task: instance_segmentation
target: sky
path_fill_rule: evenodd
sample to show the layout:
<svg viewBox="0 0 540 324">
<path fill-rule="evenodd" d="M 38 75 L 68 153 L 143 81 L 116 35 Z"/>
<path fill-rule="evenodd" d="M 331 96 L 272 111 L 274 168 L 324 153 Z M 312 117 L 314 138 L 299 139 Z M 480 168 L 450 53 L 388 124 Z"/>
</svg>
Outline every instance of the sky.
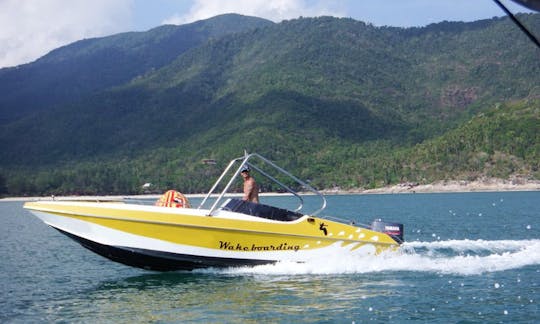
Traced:
<svg viewBox="0 0 540 324">
<path fill-rule="evenodd" d="M 0 0 L 0 68 L 15 66 L 33 61 L 54 49 L 82 39 L 105 36 L 128 31 L 144 31 L 165 24 L 184 24 L 226 13 L 236 13 L 264 18 L 277 22 L 288 19 L 326 15 L 338 17 L 348 17 L 378 26 L 390 26 L 403 27 L 422 26 L 442 21 L 472 21 L 506 15 L 492 0 L 286 0 Z M 531 11 L 509 0 L 500 0 L 514 13 Z"/>
</svg>

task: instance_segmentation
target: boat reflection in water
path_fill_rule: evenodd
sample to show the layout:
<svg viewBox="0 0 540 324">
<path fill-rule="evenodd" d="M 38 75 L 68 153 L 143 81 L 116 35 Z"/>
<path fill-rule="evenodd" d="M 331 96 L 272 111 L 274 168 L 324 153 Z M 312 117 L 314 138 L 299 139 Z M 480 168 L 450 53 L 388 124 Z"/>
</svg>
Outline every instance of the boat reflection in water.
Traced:
<svg viewBox="0 0 540 324">
<path fill-rule="evenodd" d="M 28 202 L 23 206 L 44 222 L 89 249 L 114 261 L 141 268 L 160 271 L 177 270 L 191 270 L 201 268 L 261 265 L 280 261 L 303 262 L 345 251 L 350 255 L 376 255 L 386 250 L 396 250 L 403 241 L 403 225 L 394 223 L 387 223 L 376 219 L 371 226 L 359 226 L 339 219 L 317 216 L 326 206 L 326 200 L 321 193 L 264 157 L 255 153 L 247 154 L 232 160 L 197 208 L 190 207 L 186 198 L 179 193 L 169 192 L 162 198 L 157 206 L 151 206 L 121 202 L 79 201 L 44 201 Z M 228 191 L 246 165 L 283 188 L 298 199 L 298 207 L 293 211 L 263 204 L 252 203 L 235 198 Z M 289 185 L 277 179 L 285 176 L 299 188 L 319 197 L 321 203 L 318 209 L 311 212 L 304 211 L 303 197 Z M 219 186 L 225 186 L 220 193 L 214 193 Z M 230 181 L 224 182 L 228 175 Z"/>
<path fill-rule="evenodd" d="M 176 322 L 181 318 L 182 322 L 201 321 L 201 316 L 208 322 L 232 321 L 240 323 L 257 319 L 289 319 L 295 322 L 307 322 L 315 313 L 319 321 L 346 318 L 351 315 L 342 309 L 355 309 L 360 301 L 375 298 L 386 298 L 399 282 L 382 274 L 377 276 L 357 274 L 353 276 L 332 276 L 330 281 L 328 275 L 282 275 L 276 276 L 258 275 L 224 274 L 220 269 L 206 273 L 197 272 L 173 273 L 155 273 L 102 282 L 95 287 L 85 292 L 84 297 L 79 303 L 73 303 L 62 309 L 62 314 L 69 318 L 69 313 L 75 315 L 84 314 L 89 304 L 94 310 L 95 320 L 107 320 L 114 316 L 122 321 L 136 313 L 137 322 Z"/>
</svg>

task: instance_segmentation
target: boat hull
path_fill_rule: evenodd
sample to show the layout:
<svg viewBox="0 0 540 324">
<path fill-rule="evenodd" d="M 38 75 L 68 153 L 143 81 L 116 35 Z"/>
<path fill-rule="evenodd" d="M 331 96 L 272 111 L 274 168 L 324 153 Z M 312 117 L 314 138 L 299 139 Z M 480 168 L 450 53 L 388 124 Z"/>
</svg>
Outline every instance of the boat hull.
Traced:
<svg viewBox="0 0 540 324">
<path fill-rule="evenodd" d="M 262 260 L 227 258 L 211 257 L 183 254 L 129 247 L 104 245 L 72 234 L 58 229 L 59 232 L 79 243 L 84 247 L 96 253 L 113 261 L 130 266 L 157 271 L 191 270 L 210 267 L 219 268 L 238 266 L 253 266 L 272 263 L 276 261 L 266 260 Z"/>
<path fill-rule="evenodd" d="M 207 210 L 159 207 L 116 203 L 60 202 L 34 202 L 25 204 L 26 208 L 47 224 L 94 252 L 117 262 L 132 266 L 159 271 L 178 270 L 190 270 L 209 267 L 250 266 L 284 261 L 303 262 L 344 251 L 350 254 L 375 255 L 385 250 L 398 248 L 399 244 L 386 234 L 350 225 L 309 216 L 305 216 L 293 221 L 278 221 L 221 210 L 216 211 L 212 216 L 207 216 Z"/>
</svg>

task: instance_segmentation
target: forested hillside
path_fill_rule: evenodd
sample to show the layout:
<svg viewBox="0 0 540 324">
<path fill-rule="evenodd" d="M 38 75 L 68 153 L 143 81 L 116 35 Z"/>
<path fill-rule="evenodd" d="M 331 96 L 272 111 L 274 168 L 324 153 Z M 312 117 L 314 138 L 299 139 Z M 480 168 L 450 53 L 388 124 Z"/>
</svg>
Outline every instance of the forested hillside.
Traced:
<svg viewBox="0 0 540 324">
<path fill-rule="evenodd" d="M 231 14 L 218 16 L 213 18 L 180 26 L 164 25 L 145 32 L 129 32 L 101 38 L 85 39 L 54 50 L 34 62 L 11 68 L 0 69 L 0 88 L 2 92 L 0 99 L 0 125 L 15 120 L 33 112 L 47 110 L 54 106 L 80 100 L 87 96 L 114 86 L 120 85 L 167 65 L 181 54 L 210 40 L 226 35 L 273 24 L 272 22 L 259 18 Z"/>
<path fill-rule="evenodd" d="M 481 177 L 508 177 L 516 174 L 539 179 L 539 132 L 540 63 L 538 49 L 506 18 L 467 23 L 443 23 L 408 29 L 371 26 L 351 19 L 322 17 L 297 19 L 276 24 L 261 22 L 242 31 L 213 37 L 189 48 L 161 67 L 102 91 L 27 114 L 0 127 L 1 168 L 6 190 L 12 195 L 49 193 L 138 193 L 143 183 L 152 182 L 157 191 L 174 187 L 186 192 L 204 192 L 230 159 L 241 155 L 244 149 L 264 154 L 320 188 L 339 186 L 343 188 L 380 186 L 405 181 L 427 182 L 444 179 L 471 179 Z M 540 31 L 540 14 L 519 17 Z M 200 163 L 204 158 L 216 159 L 216 166 Z M 3 113 L 16 107 L 2 106 Z"/>
</svg>

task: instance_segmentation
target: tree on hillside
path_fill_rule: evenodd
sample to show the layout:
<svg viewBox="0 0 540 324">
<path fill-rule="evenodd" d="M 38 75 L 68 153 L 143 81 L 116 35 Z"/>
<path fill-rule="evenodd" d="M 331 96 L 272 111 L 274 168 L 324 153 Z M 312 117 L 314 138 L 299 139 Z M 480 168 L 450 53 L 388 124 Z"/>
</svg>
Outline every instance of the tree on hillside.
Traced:
<svg viewBox="0 0 540 324">
<path fill-rule="evenodd" d="M 5 177 L 1 174 L 0 175 L 0 197 L 6 195 L 8 192 L 7 188 L 6 181 Z"/>
</svg>

